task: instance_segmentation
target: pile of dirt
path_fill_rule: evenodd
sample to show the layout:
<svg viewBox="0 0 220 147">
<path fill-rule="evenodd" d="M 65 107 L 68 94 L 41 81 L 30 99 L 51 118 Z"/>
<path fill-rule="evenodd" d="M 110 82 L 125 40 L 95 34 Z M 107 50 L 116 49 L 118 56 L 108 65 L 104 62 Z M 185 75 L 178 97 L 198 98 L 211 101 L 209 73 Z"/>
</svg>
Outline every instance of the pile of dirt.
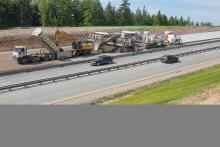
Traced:
<svg viewBox="0 0 220 147">
<path fill-rule="evenodd" d="M 220 84 L 218 85 L 213 87 L 213 86 L 209 88 L 202 91 L 201 92 L 189 97 L 179 101 L 175 102 L 174 103 L 174 104 L 179 105 L 220 105 Z"/>
<path fill-rule="evenodd" d="M 100 27 L 96 28 L 72 27 L 63 27 L 59 29 L 75 36 L 76 38 L 81 39 L 96 31 L 118 32 L 123 30 L 136 31 L 145 31 L 147 30 L 157 34 L 161 34 L 165 31 L 169 30 L 174 32 L 177 34 L 184 34 L 199 33 L 203 32 L 220 31 L 220 27 L 192 27 L 189 26 L 185 27 L 170 27 L 169 29 L 161 27 L 157 27 L 150 29 L 141 27 L 141 29 L 136 29 L 131 27 L 130 29 L 126 28 L 115 27 L 111 28 L 112 27 L 104 28 Z M 33 27 L 29 28 L 17 28 L 4 30 L 0 30 L 0 52 L 3 51 L 9 51 L 13 46 L 18 45 L 24 45 L 28 47 L 29 49 L 36 48 L 41 48 L 42 46 L 40 42 L 33 37 L 32 38 L 31 33 L 36 29 Z M 56 28 L 52 28 L 46 27 L 47 28 L 43 28 L 43 32 L 52 40 L 54 41 L 55 40 L 54 33 L 55 35 Z M 71 42 L 66 42 L 62 40 L 59 40 L 60 46 L 71 45 Z"/>
</svg>

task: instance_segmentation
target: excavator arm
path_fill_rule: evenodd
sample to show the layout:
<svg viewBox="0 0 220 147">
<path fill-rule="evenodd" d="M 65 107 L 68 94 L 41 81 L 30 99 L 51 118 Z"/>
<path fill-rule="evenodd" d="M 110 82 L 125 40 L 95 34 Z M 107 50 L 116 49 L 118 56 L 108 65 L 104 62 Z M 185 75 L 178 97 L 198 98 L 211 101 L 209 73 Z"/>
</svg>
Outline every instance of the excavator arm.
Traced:
<svg viewBox="0 0 220 147">
<path fill-rule="evenodd" d="M 64 41 L 69 41 L 67 42 L 75 40 L 75 37 L 74 36 L 63 31 L 59 31 L 58 28 L 55 33 L 56 42 L 57 41 L 61 40 Z"/>
</svg>

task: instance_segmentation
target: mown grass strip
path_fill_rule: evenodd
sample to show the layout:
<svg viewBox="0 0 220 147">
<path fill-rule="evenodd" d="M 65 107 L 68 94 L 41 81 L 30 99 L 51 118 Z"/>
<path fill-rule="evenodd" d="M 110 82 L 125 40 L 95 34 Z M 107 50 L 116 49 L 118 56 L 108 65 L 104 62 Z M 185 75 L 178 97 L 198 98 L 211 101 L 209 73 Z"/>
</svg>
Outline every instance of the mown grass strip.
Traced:
<svg viewBox="0 0 220 147">
<path fill-rule="evenodd" d="M 109 98 L 105 98 L 92 104 L 97 104 L 109 102 L 108 104 L 119 105 L 134 105 L 155 104 L 164 104 L 184 98 L 193 94 L 197 92 L 214 84 L 220 83 L 220 65 L 213 67 L 196 72 L 183 76 L 173 79 L 165 81 L 146 87 L 120 94 Z"/>
</svg>

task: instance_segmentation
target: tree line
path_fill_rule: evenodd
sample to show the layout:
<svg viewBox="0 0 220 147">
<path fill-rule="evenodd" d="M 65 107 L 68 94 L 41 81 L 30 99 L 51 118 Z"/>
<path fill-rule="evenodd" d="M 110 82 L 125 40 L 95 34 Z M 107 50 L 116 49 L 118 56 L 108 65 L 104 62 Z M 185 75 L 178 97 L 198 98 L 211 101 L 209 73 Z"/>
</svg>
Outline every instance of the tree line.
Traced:
<svg viewBox="0 0 220 147">
<path fill-rule="evenodd" d="M 117 9 L 110 1 L 104 9 L 100 1 L 101 0 L 0 0 L 0 27 L 31 26 L 108 26 L 137 25 L 160 26 L 177 26 L 196 25 L 196 26 L 203 25 L 203 26 L 207 25 L 209 26 L 213 24 L 209 22 L 204 22 L 200 24 L 193 22 L 188 16 L 187 18 L 174 16 L 169 17 L 159 11 L 155 14 L 152 15 L 147 11 L 145 5 L 142 9 L 138 8 L 134 13 L 130 8 L 129 0 L 122 0 L 121 4 Z"/>
</svg>

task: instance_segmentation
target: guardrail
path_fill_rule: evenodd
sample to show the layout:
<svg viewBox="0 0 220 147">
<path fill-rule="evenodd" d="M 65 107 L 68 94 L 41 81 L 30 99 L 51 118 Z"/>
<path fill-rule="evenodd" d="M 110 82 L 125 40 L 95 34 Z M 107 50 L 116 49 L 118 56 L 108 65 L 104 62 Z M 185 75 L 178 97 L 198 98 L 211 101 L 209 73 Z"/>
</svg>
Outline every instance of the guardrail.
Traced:
<svg viewBox="0 0 220 147">
<path fill-rule="evenodd" d="M 121 55 L 118 55 L 112 58 L 120 58 L 130 56 L 138 55 L 148 53 L 163 51 L 175 49 L 178 49 L 186 47 L 199 45 L 211 43 L 220 41 L 220 38 L 215 38 L 211 39 L 204 40 L 189 42 L 185 43 L 185 44 L 162 48 L 155 48 L 141 51 L 129 53 L 125 53 Z M 71 62 L 58 64 L 48 65 L 41 66 L 29 68 L 25 68 L 13 70 L 5 71 L 0 72 L 0 76 L 10 75 L 15 74 L 26 72 L 30 72 L 34 71 L 47 69 L 52 68 L 67 66 L 73 65 L 76 64 L 85 63 L 91 61 L 91 59 L 87 59 L 89 60 L 85 60 L 76 62 Z"/>
<path fill-rule="evenodd" d="M 71 74 L 60 76 L 49 78 L 38 80 L 27 82 L 16 84 L 0 87 L 0 91 L 9 91 L 14 90 L 17 88 L 27 88 L 32 86 L 41 85 L 49 83 L 52 83 L 65 80 L 69 80 L 75 78 L 79 78 L 84 76 L 88 76 L 96 74 L 118 70 L 129 68 L 136 66 L 153 63 L 159 61 L 160 61 L 161 58 L 156 58 L 152 59 L 146 60 L 134 62 L 126 64 L 115 66 L 104 68 L 93 70 L 87 71 Z M 200 50 L 187 52 L 186 53 L 176 54 L 176 56 L 180 57 L 187 56 L 200 53 L 208 52 L 208 51 L 220 49 L 220 46 L 216 47 L 214 47 Z"/>
</svg>

